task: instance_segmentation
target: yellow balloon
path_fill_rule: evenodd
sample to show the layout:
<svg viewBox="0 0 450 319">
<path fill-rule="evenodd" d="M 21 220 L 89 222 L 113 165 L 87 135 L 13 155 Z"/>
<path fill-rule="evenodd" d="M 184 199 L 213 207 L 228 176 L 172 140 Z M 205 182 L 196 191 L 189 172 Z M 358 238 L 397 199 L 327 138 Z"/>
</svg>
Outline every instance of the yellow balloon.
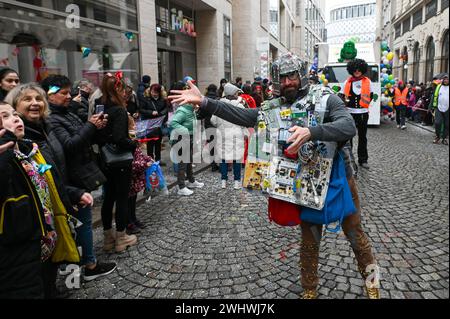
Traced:
<svg viewBox="0 0 450 319">
<path fill-rule="evenodd" d="M 394 54 L 395 53 L 392 52 L 388 53 L 387 58 L 389 61 L 393 60 L 394 56 Z"/>
<path fill-rule="evenodd" d="M 386 90 L 385 93 L 386 97 L 387 96 L 389 95 L 389 91 Z"/>
<path fill-rule="evenodd" d="M 388 106 L 391 107 L 393 107 L 393 102 L 388 102 Z"/>
<path fill-rule="evenodd" d="M 324 86 L 328 86 L 329 82 L 326 78 L 324 81 L 323 79 L 323 84 Z"/>
</svg>

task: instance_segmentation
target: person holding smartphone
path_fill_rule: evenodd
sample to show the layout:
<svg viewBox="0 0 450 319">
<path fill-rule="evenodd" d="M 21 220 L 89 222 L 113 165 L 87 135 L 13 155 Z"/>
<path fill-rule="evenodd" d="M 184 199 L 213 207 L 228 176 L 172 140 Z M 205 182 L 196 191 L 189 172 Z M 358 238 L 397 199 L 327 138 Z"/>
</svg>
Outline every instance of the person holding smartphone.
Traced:
<svg viewBox="0 0 450 319">
<path fill-rule="evenodd" d="M 82 263 L 85 267 L 83 280 L 90 281 L 112 273 L 116 268 L 116 263 L 99 262 L 94 251 L 92 224 L 92 213 L 93 199 L 90 193 L 106 182 L 106 178 L 97 164 L 92 147 L 96 140 L 98 132 L 105 127 L 108 121 L 106 116 L 102 113 L 93 115 L 87 123 L 83 123 L 78 117 L 69 111 L 71 82 L 66 76 L 54 75 L 47 78 L 42 82 L 42 86 L 47 93 L 51 114 L 48 119 L 50 126 L 50 132 L 55 136 L 62 147 L 66 162 L 66 174 L 70 185 L 82 190 L 90 199 L 89 205 L 78 205 L 78 211 L 77 216 L 83 224 L 78 230 L 78 240 L 83 249 Z"/>
</svg>

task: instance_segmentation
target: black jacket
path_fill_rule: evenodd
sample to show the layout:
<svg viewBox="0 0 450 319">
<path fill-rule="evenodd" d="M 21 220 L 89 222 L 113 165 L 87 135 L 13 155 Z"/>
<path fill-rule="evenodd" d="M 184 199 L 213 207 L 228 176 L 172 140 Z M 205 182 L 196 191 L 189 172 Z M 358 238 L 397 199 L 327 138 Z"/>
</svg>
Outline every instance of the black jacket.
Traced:
<svg viewBox="0 0 450 319">
<path fill-rule="evenodd" d="M 43 212 L 39 197 L 31 181 L 11 150 L 0 155 L 0 204 L 2 208 L 0 221 L 0 299 L 35 299 L 44 297 L 44 287 L 42 275 L 41 252 L 41 238 L 46 232 Z"/>
<path fill-rule="evenodd" d="M 89 106 L 89 100 L 82 96 L 81 99 L 81 103 L 72 100 L 69 106 L 69 110 L 74 114 L 79 117 L 80 120 L 84 123 L 88 122 Z"/>
<path fill-rule="evenodd" d="M 130 151 L 134 152 L 137 146 L 138 146 L 138 142 L 130 139 L 128 129 L 128 114 L 125 108 L 121 106 L 105 105 L 105 112 L 108 116 L 108 124 L 103 130 L 99 131 L 99 142 L 100 146 L 107 144 L 114 144 L 118 146 L 118 148 L 124 151 Z"/>
<path fill-rule="evenodd" d="M 84 186 L 77 176 L 83 167 L 88 167 L 92 174 L 88 177 L 96 178 L 100 172 L 100 168 L 96 165 L 96 159 L 92 147 L 95 141 L 97 130 L 96 126 L 89 122 L 83 123 L 80 118 L 70 112 L 68 108 L 54 105 L 50 105 L 51 115 L 48 120 L 51 130 L 51 135 L 56 136 L 63 148 L 67 164 L 66 174 L 68 183 L 83 190 Z"/>
<path fill-rule="evenodd" d="M 164 116 L 167 116 L 169 111 L 167 101 L 161 98 L 157 99 L 159 100 L 154 100 L 153 98 L 149 97 L 150 98 L 145 98 L 145 102 L 140 105 L 140 111 L 143 120 L 156 118 Z M 158 112 L 158 115 L 154 116 L 152 112 Z"/>
<path fill-rule="evenodd" d="M 62 201 L 69 214 L 74 214 L 73 206 L 78 204 L 85 190 L 80 189 L 69 185 L 66 178 L 67 174 L 66 158 L 61 144 L 51 128 L 51 124 L 47 121 L 37 124 L 23 119 L 25 126 L 25 139 L 27 139 L 37 143 L 44 158 L 48 164 L 52 165 L 52 173 Z"/>
<path fill-rule="evenodd" d="M 0 88 L 0 101 L 2 101 L 7 97 L 5 96 L 9 93 L 4 90 Z"/>
</svg>

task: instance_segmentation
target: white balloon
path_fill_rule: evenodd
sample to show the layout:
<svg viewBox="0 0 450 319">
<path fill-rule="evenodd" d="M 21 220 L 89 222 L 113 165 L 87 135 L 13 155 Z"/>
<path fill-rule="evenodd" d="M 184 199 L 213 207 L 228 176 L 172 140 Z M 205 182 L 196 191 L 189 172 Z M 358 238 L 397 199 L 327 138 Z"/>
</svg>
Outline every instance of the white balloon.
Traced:
<svg viewBox="0 0 450 319">
<path fill-rule="evenodd" d="M 383 68 L 382 71 L 383 73 L 387 73 L 388 71 L 388 69 L 387 68 Z"/>
</svg>

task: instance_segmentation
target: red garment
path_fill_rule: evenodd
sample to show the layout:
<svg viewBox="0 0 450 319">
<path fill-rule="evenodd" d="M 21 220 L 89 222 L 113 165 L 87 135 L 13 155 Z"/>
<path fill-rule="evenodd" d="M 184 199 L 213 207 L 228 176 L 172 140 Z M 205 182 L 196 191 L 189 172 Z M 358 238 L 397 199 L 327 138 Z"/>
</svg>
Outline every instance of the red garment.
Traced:
<svg viewBox="0 0 450 319">
<path fill-rule="evenodd" d="M 247 104 L 250 109 L 254 109 L 257 108 L 255 99 L 250 95 L 246 94 L 241 94 L 240 96 L 245 100 Z"/>
<path fill-rule="evenodd" d="M 270 221 L 275 223 L 281 226 L 286 226 L 293 227 L 297 226 L 301 224 L 301 217 L 300 219 L 301 211 L 300 206 L 287 202 L 272 198 L 269 198 L 269 209 L 268 207 Z"/>
<path fill-rule="evenodd" d="M 148 156 L 143 153 L 140 147 L 137 147 L 134 154 L 134 160 L 132 164 L 132 178 L 129 196 L 130 197 L 136 196 L 140 192 L 144 190 L 146 186 L 146 178 L 145 173 L 148 167 L 148 164 L 153 162 L 152 158 Z"/>
</svg>

